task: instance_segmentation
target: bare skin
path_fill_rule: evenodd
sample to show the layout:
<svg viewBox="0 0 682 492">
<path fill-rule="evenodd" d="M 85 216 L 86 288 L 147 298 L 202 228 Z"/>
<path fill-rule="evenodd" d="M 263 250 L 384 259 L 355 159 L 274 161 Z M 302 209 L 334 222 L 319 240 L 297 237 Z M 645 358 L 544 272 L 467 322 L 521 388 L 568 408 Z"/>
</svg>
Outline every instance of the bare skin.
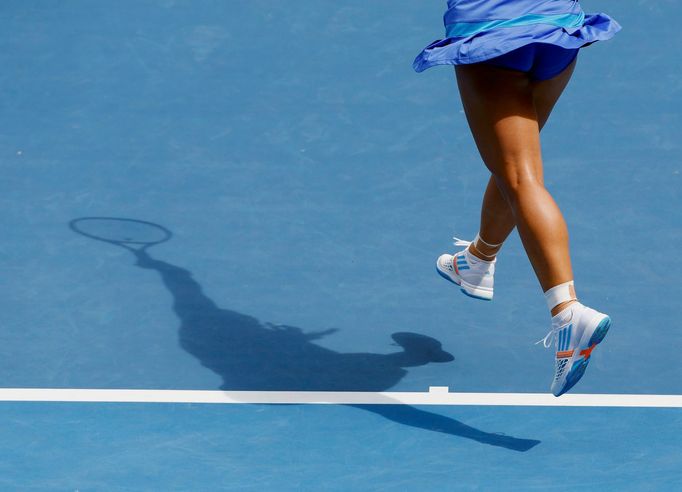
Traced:
<svg viewBox="0 0 682 492">
<path fill-rule="evenodd" d="M 546 81 L 532 81 L 527 74 L 481 64 L 456 66 L 457 80 L 466 116 L 480 154 L 491 174 L 484 196 L 481 213 L 480 237 L 491 245 L 502 244 L 516 226 L 543 291 L 573 279 L 566 224 L 558 207 L 544 186 L 540 138 L 540 132 L 571 76 L 575 65 L 575 61 L 558 76 Z M 469 250 L 472 254 L 486 260 L 493 258 L 501 246 L 491 247 L 480 242 Z M 555 315 L 572 302 L 567 302 L 554 307 L 551 314 Z"/>
</svg>

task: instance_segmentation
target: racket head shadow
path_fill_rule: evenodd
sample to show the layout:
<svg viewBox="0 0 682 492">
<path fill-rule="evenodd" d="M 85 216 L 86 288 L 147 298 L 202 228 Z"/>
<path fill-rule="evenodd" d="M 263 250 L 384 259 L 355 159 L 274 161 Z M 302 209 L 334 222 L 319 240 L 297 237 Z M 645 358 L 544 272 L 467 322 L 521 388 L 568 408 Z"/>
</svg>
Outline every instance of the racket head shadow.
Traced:
<svg viewBox="0 0 682 492">
<path fill-rule="evenodd" d="M 96 240 L 123 247 L 133 251 L 141 251 L 153 246 L 168 241 L 173 237 L 170 230 L 156 223 L 134 219 L 117 217 L 80 217 L 69 222 L 70 229 L 80 235 Z"/>
</svg>

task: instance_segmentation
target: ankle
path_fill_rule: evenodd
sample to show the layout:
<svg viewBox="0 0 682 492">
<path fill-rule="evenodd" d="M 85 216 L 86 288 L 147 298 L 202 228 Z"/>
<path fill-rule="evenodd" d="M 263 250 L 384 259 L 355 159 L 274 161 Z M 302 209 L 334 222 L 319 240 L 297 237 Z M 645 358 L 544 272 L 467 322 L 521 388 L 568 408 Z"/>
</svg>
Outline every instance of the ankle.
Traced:
<svg viewBox="0 0 682 492">
<path fill-rule="evenodd" d="M 565 309 L 578 302 L 577 300 L 571 300 L 569 301 L 563 302 L 557 305 L 553 308 L 552 308 L 550 312 L 552 317 L 554 317 Z"/>
</svg>

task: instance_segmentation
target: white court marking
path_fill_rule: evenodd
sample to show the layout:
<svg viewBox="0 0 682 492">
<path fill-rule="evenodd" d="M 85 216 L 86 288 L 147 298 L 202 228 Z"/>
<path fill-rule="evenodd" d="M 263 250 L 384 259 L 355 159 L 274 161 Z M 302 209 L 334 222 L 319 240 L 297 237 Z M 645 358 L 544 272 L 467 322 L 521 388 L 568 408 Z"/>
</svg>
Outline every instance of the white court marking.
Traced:
<svg viewBox="0 0 682 492">
<path fill-rule="evenodd" d="M 40 388 L 0 389 L 0 402 L 50 402 L 159 403 L 237 404 L 370 404 L 383 405 L 390 404 L 468 406 L 544 406 L 567 407 L 637 407 L 682 408 L 682 395 L 614 394 L 567 394 L 557 398 L 550 394 L 534 393 L 465 393 L 449 392 L 448 387 L 430 387 L 429 392 L 330 392 L 308 391 L 206 391 L 184 390 L 136 390 L 114 389 L 44 389 Z"/>
</svg>

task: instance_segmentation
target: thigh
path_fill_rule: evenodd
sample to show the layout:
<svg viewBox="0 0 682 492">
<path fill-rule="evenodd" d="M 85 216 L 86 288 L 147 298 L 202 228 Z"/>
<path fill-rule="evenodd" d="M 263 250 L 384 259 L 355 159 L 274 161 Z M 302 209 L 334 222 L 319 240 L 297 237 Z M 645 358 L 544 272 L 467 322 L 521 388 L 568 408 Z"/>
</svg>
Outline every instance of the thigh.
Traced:
<svg viewBox="0 0 682 492">
<path fill-rule="evenodd" d="M 573 73 L 578 58 L 574 58 L 572 62 L 558 75 L 552 79 L 532 82 L 533 101 L 538 118 L 539 127 L 542 128 L 545 124 L 549 117 L 553 108 L 567 85 Z"/>
<path fill-rule="evenodd" d="M 459 89 L 467 119 L 479 151 L 486 165 L 504 192 L 507 187 L 516 185 L 529 180 L 543 183 L 538 117 L 534 97 L 534 85 L 527 74 L 498 68 L 483 64 L 456 66 L 456 72 Z"/>
</svg>

